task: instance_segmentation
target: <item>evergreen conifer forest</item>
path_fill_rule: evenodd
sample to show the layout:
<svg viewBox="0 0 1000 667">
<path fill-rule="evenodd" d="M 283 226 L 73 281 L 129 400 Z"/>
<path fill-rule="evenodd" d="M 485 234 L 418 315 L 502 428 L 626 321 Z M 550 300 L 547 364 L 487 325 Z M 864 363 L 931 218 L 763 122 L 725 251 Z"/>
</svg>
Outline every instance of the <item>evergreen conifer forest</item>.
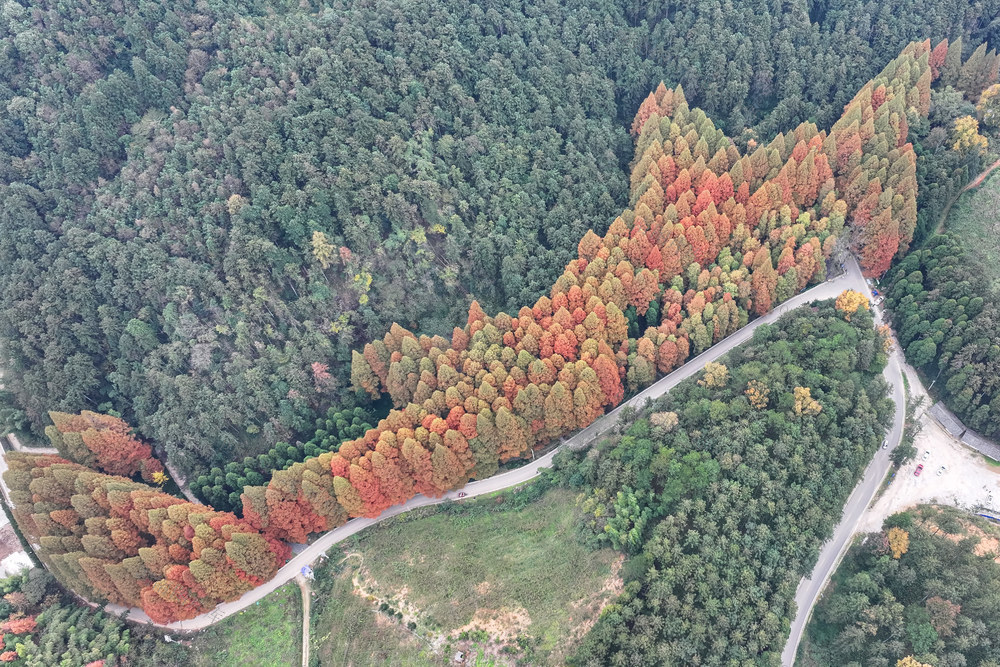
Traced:
<svg viewBox="0 0 1000 667">
<path fill-rule="evenodd" d="M 59 454 L 8 453 L 5 479 L 17 525 L 59 584 L 89 600 L 140 608 L 158 623 L 194 618 L 272 579 L 298 544 L 358 517 L 373 517 L 418 495 L 440 497 L 558 443 L 718 342 L 829 276 L 853 252 L 867 278 L 881 279 L 890 319 L 909 363 L 940 378 L 942 400 L 983 435 L 1000 436 L 996 379 L 997 295 L 961 233 L 938 233 L 963 187 L 992 161 L 1000 133 L 1000 5 L 988 1 L 935 3 L 700 1 L 689 3 L 211 2 L 56 4 L 10 0 L 0 22 L 0 428 Z M 847 292 L 758 329 L 752 339 L 582 456 L 560 456 L 555 477 L 580 491 L 580 539 L 626 552 L 625 590 L 583 638 L 574 664 L 771 664 L 783 646 L 795 591 L 891 419 L 881 375 L 890 338 L 875 329 L 863 295 Z"/>
<path fill-rule="evenodd" d="M 475 298 L 487 312 L 514 312 L 549 292 L 589 228 L 601 237 L 630 201 L 628 129 L 640 104 L 661 80 L 677 86 L 744 150 L 810 120 L 820 129 L 832 128 L 856 93 L 913 39 L 954 39 L 944 79 L 953 86 L 982 84 L 960 65 L 994 37 L 990 3 L 942 2 L 898 6 L 875 2 L 794 3 L 776 16 L 767 3 L 657 5 L 541 2 L 491 7 L 475 3 L 85 3 L 70 9 L 27 1 L 4 4 L 0 135 L 2 204 L 0 323 L 8 423 L 42 436 L 48 411 L 114 410 L 187 473 L 198 475 L 288 442 L 309 441 L 317 419 L 349 400 L 351 351 L 382 337 L 393 321 L 411 330 L 449 336 Z M 837 194 L 847 202 L 896 194 L 899 165 L 887 165 L 878 189 L 859 181 Z M 906 143 L 906 132 L 844 116 L 841 131 L 885 135 L 879 159 Z M 914 211 L 909 208 L 888 224 L 906 248 Z M 891 250 L 894 243 L 869 248 L 869 266 L 880 268 Z M 828 152 L 840 189 L 852 175 Z M 886 224 L 883 203 L 867 213 Z M 926 99 L 903 104 L 926 113 Z M 984 51 L 973 66 L 989 73 Z"/>
</svg>

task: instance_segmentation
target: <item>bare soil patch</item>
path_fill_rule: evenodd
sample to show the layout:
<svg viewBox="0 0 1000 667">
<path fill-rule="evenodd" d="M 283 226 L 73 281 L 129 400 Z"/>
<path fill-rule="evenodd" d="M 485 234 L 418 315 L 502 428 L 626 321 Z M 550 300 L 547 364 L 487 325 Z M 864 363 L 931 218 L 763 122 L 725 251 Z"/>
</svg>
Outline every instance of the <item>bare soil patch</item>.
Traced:
<svg viewBox="0 0 1000 667">
<path fill-rule="evenodd" d="M 884 519 L 892 514 L 923 504 L 949 505 L 973 512 L 988 508 L 1000 513 L 1000 468 L 988 464 L 978 452 L 964 445 L 947 433 L 925 410 L 929 405 L 928 398 L 916 416 L 922 427 L 914 442 L 917 452 L 916 458 L 899 469 L 886 490 L 862 517 L 858 527 L 859 532 L 874 532 L 880 530 Z M 919 379 L 907 364 L 904 368 L 912 392 L 926 397 Z M 924 464 L 920 476 L 914 474 L 918 464 Z"/>
</svg>

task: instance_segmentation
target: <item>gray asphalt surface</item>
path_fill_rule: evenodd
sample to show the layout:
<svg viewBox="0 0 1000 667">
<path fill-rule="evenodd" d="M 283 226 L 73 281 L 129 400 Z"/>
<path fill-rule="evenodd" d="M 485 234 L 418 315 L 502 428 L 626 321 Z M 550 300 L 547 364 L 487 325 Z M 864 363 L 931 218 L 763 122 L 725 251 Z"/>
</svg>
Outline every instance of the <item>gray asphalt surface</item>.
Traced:
<svg viewBox="0 0 1000 667">
<path fill-rule="evenodd" d="M 900 441 L 903 431 L 905 416 L 905 400 L 899 347 L 895 344 L 883 374 L 891 387 L 891 395 L 896 407 L 891 430 L 888 435 L 889 448 L 879 449 L 866 469 L 863 477 L 847 500 L 840 521 L 834 530 L 833 536 L 824 545 L 811 575 L 801 580 L 795 595 L 797 612 L 791 623 L 790 636 L 782 653 L 782 666 L 791 667 L 794 663 L 798 646 L 814 605 L 850 543 L 860 518 L 870 503 L 891 465 L 889 454 Z M 872 295 L 861 276 L 859 268 L 852 258 L 849 273 L 859 279 L 861 284 L 851 288 L 863 292 L 871 299 Z"/>
<path fill-rule="evenodd" d="M 749 339 L 760 325 L 774 322 L 789 311 L 811 301 L 834 298 L 846 289 L 868 291 L 859 268 L 852 259 L 845 273 L 810 289 L 790 299 L 765 316 L 757 319 L 688 362 L 582 430 L 567 439 L 556 449 L 519 468 L 468 484 L 461 490 L 467 498 L 488 494 L 522 484 L 537 476 L 541 468 L 549 467 L 556 452 L 563 447 L 582 450 L 614 426 L 625 407 L 637 408 L 667 392 L 683 380 L 701 371 L 706 363 L 713 361 Z M 357 518 L 325 534 L 293 556 L 271 580 L 231 602 L 221 604 L 212 611 L 187 620 L 166 624 L 156 624 L 140 609 L 129 609 L 116 605 L 106 605 L 107 612 L 117 615 L 127 612 L 127 618 L 134 622 L 150 624 L 169 630 L 192 631 L 203 629 L 254 604 L 295 577 L 304 565 L 310 564 L 339 542 L 382 520 L 422 507 L 457 499 L 459 491 L 451 491 L 438 498 L 417 496 L 405 503 L 391 508 L 375 519 Z M 804 579 L 796 596 L 799 613 L 792 625 L 792 635 L 785 652 L 793 656 L 810 609 L 851 535 L 856 524 L 888 466 L 888 451 L 880 450 L 845 508 L 845 519 L 838 525 L 834 537 L 824 549 L 811 579 Z M 893 443 L 898 441 L 902 427 L 902 389 L 898 366 L 893 358 L 885 372 L 894 386 L 894 398 L 897 402 L 897 423 L 893 430 Z M 0 472 L 7 467 L 0 462 Z"/>
</svg>

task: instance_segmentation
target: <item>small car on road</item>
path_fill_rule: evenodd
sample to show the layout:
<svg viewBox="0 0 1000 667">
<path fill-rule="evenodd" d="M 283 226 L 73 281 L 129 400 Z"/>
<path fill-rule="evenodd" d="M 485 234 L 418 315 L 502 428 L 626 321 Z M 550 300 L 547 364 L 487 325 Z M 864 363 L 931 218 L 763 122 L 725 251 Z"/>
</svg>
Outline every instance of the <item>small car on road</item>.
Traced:
<svg viewBox="0 0 1000 667">
<path fill-rule="evenodd" d="M 925 450 L 925 452 L 922 458 L 923 461 L 927 461 L 931 454 L 929 450 Z"/>
<path fill-rule="evenodd" d="M 938 469 L 937 474 L 939 476 L 944 475 L 942 474 L 946 472 L 946 466 L 942 466 Z"/>
<path fill-rule="evenodd" d="M 885 439 L 882 444 L 881 449 L 887 449 L 888 447 L 888 441 L 889 440 Z"/>
<path fill-rule="evenodd" d="M 464 498 L 468 495 L 464 492 L 459 492 L 457 495 L 458 498 Z"/>
<path fill-rule="evenodd" d="M 915 470 L 914 475 L 919 477 L 924 467 L 923 464 L 918 464 L 918 465 Z"/>
</svg>

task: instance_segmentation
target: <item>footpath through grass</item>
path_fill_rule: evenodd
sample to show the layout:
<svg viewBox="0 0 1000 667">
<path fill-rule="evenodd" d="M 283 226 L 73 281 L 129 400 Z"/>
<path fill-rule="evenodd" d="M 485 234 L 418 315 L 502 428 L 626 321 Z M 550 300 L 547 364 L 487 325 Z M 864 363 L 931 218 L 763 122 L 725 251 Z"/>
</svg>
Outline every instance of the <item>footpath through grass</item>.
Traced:
<svg viewBox="0 0 1000 667">
<path fill-rule="evenodd" d="M 992 174 L 977 188 L 962 195 L 950 211 L 945 227 L 946 231 L 957 233 L 964 240 L 963 245 L 979 260 L 979 266 L 988 273 L 994 287 L 1000 287 L 1000 244 L 997 240 L 1000 236 L 1000 217 L 997 213 L 1000 209 L 1000 169 Z"/>
<path fill-rule="evenodd" d="M 376 613 L 376 607 L 369 601 L 355 593 L 352 579 L 356 569 L 349 562 L 340 567 L 317 568 L 311 625 L 311 657 L 324 667 L 342 667 L 368 665 L 390 665 L 394 667 L 421 667 L 440 663 L 426 644 L 411 633 L 400 623 L 385 614 Z"/>
<path fill-rule="evenodd" d="M 191 647 L 191 664 L 197 667 L 246 667 L 294 666 L 301 664 L 301 594 L 296 582 L 290 582 L 264 598 L 257 604 L 206 629 L 194 638 Z"/>
<path fill-rule="evenodd" d="M 361 535 L 356 550 L 363 555 L 366 580 L 389 597 L 394 594 L 423 614 L 422 622 L 459 643 L 464 636 L 510 654 L 516 653 L 536 664 L 562 664 L 565 654 L 596 614 L 601 605 L 614 596 L 612 570 L 619 557 L 612 549 L 593 551 L 580 544 L 575 535 L 574 493 L 565 489 L 551 489 L 522 508 L 494 511 L 513 499 L 513 492 L 464 507 L 459 503 L 424 518 L 402 518 Z"/>
</svg>

